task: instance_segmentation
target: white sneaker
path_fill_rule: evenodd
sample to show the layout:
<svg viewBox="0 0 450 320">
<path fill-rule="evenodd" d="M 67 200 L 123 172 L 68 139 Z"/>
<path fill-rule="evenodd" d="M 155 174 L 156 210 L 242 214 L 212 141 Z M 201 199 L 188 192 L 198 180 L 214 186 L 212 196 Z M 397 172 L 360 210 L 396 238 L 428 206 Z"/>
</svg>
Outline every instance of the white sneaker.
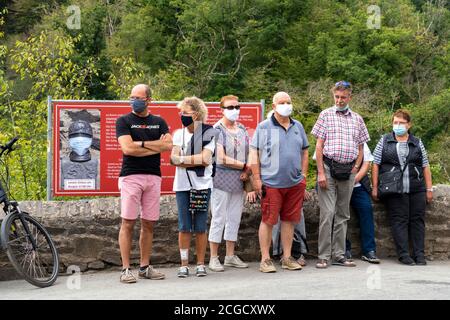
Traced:
<svg viewBox="0 0 450 320">
<path fill-rule="evenodd" d="M 219 258 L 217 257 L 211 257 L 209 263 L 208 268 L 212 271 L 216 272 L 220 272 L 224 271 L 224 268 L 220 262 Z"/>
<path fill-rule="evenodd" d="M 137 281 L 136 277 L 133 274 L 130 270 L 131 269 L 127 268 L 121 272 L 120 278 L 120 282 L 125 283 L 136 283 Z"/>
<path fill-rule="evenodd" d="M 234 256 L 226 256 L 224 261 L 224 265 L 227 266 L 239 268 L 248 268 L 248 264 L 243 262 L 237 255 L 232 255 Z"/>
</svg>

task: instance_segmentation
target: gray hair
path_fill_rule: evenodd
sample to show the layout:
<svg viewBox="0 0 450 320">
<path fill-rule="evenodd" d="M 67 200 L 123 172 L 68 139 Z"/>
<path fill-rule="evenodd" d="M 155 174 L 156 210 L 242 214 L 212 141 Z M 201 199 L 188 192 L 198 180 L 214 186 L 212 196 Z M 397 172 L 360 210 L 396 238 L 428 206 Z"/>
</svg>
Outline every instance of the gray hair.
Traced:
<svg viewBox="0 0 450 320">
<path fill-rule="evenodd" d="M 289 94 L 285 92 L 281 91 L 279 92 L 277 92 L 273 97 L 273 104 L 276 104 L 279 98 L 281 98 L 283 96 L 288 96 L 290 98 Z"/>
</svg>

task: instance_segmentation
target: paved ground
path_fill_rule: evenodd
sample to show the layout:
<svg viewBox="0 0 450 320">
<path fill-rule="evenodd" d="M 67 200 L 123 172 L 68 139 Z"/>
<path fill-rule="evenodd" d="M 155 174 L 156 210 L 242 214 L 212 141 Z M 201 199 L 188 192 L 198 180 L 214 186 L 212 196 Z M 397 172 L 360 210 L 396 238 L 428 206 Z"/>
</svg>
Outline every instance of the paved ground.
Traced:
<svg viewBox="0 0 450 320">
<path fill-rule="evenodd" d="M 166 273 L 167 279 L 162 281 L 140 280 L 135 284 L 122 284 L 118 282 L 119 273 L 110 271 L 61 276 L 52 287 L 43 289 L 36 288 L 24 281 L 0 281 L 0 299 L 155 299 L 167 299 L 176 300 L 180 299 L 201 300 L 219 299 L 228 300 L 273 300 L 336 299 L 385 299 L 389 300 L 404 299 L 450 299 L 450 261 L 434 261 L 423 267 L 416 266 L 410 267 L 401 265 L 394 260 L 383 260 L 379 266 L 357 261 L 358 266 L 354 268 L 332 266 L 325 270 L 315 269 L 313 260 L 308 260 L 308 266 L 301 271 L 287 271 L 278 266 L 278 273 L 264 274 L 258 272 L 258 263 L 251 263 L 250 268 L 241 270 L 228 268 L 225 272 L 219 273 L 210 272 L 206 278 L 191 277 L 179 280 L 176 276 L 177 268 L 165 268 L 160 270 Z"/>
</svg>

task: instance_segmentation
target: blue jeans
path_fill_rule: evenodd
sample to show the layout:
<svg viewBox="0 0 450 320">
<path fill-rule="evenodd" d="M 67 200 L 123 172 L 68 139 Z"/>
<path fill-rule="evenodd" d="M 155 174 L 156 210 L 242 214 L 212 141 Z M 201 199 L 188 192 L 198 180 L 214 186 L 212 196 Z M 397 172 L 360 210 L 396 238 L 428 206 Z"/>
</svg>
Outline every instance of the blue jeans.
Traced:
<svg viewBox="0 0 450 320">
<path fill-rule="evenodd" d="M 189 210 L 189 206 L 190 200 L 189 191 L 180 191 L 176 193 L 176 198 L 178 210 L 178 227 L 180 232 L 202 233 L 206 232 L 207 227 L 207 223 L 208 211 L 196 211 L 193 215 Z M 209 189 L 208 201 L 209 203 L 211 193 L 211 189 Z"/>
<path fill-rule="evenodd" d="M 360 233 L 362 254 L 366 254 L 371 251 L 376 251 L 376 247 L 374 235 L 374 231 L 373 212 L 371 200 L 368 192 L 361 186 L 353 188 L 353 191 L 350 204 L 358 216 L 359 217 Z M 346 246 L 346 251 L 351 251 L 351 243 L 347 237 Z"/>
</svg>

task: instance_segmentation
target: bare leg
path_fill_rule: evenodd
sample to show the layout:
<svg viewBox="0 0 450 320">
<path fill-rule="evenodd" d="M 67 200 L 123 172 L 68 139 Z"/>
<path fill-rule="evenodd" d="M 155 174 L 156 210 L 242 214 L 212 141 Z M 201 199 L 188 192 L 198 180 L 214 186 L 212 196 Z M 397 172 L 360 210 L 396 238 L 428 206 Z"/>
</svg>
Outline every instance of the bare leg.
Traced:
<svg viewBox="0 0 450 320">
<path fill-rule="evenodd" d="M 235 245 L 236 242 L 234 241 L 226 241 L 226 256 L 230 256 L 230 257 L 234 255 Z"/>
<path fill-rule="evenodd" d="M 270 259 L 270 252 L 269 254 L 272 237 L 272 230 L 273 226 L 262 222 L 260 223 L 259 232 L 259 239 L 261 254 L 261 261 L 265 261 L 266 259 Z"/>
<path fill-rule="evenodd" d="M 210 246 L 210 257 L 218 257 L 218 253 L 219 245 L 221 244 L 214 242 L 209 241 L 211 242 L 209 242 Z"/>
<path fill-rule="evenodd" d="M 197 261 L 197 265 L 204 264 L 206 251 L 207 243 L 207 236 L 206 232 L 202 232 L 204 233 L 196 233 L 196 247 Z"/>
<path fill-rule="evenodd" d="M 152 252 L 153 230 L 154 222 L 152 221 L 141 219 L 141 227 L 139 245 L 140 243 L 140 265 L 141 267 L 146 266 L 150 264 L 150 257 Z"/>
<path fill-rule="evenodd" d="M 191 233 L 189 232 L 179 232 L 179 246 L 180 250 L 184 249 L 189 250 L 190 246 L 191 237 Z M 181 260 L 181 266 L 188 266 L 189 260 Z"/>
<path fill-rule="evenodd" d="M 135 220 L 128 220 L 122 218 L 122 221 L 119 233 L 119 244 L 121 256 L 122 261 L 123 269 L 130 268 L 130 253 L 132 244 L 132 240 L 133 230 L 135 224 Z"/>
<path fill-rule="evenodd" d="M 283 250 L 283 258 L 287 259 L 291 256 L 292 242 L 293 241 L 294 229 L 295 225 L 293 223 L 285 221 L 281 221 L 281 239 Z"/>
</svg>

